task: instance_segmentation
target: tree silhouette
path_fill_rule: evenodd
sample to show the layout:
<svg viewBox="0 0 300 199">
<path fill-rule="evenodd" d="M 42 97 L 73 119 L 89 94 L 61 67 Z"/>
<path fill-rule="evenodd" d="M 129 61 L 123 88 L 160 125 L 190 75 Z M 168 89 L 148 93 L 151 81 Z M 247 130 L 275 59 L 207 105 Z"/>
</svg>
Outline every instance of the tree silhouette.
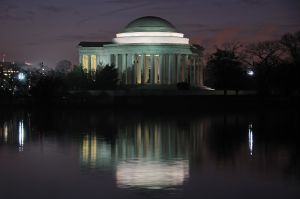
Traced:
<svg viewBox="0 0 300 199">
<path fill-rule="evenodd" d="M 98 70 L 96 73 L 95 80 L 95 84 L 97 89 L 114 89 L 116 88 L 119 81 L 118 76 L 118 72 L 116 68 L 112 65 L 113 66 L 106 65 L 102 70 Z"/>
<path fill-rule="evenodd" d="M 261 94 L 267 94 L 272 88 L 277 83 L 273 81 L 277 78 L 275 78 L 275 71 L 279 69 L 278 68 L 282 62 L 281 58 L 283 54 L 282 48 L 281 44 L 277 41 L 262 41 L 264 42 L 253 43 L 247 46 L 246 48 L 246 52 L 248 55 L 248 64 L 252 66 L 254 69 L 255 77 L 257 85 L 257 88 Z"/>
<path fill-rule="evenodd" d="M 207 72 L 208 78 L 206 82 L 207 85 L 217 89 L 223 89 L 226 96 L 228 89 L 232 89 L 237 91 L 242 87 L 245 77 L 245 72 L 242 67 L 242 64 L 237 55 L 235 48 L 229 48 L 221 49 L 217 48 L 216 52 L 211 55 L 208 61 L 207 66 Z"/>
<path fill-rule="evenodd" d="M 284 72 L 281 79 L 283 81 L 286 92 L 288 94 L 292 93 L 296 91 L 300 92 L 300 80 L 299 76 L 300 72 L 300 31 L 297 32 L 293 34 L 289 33 L 288 33 L 282 36 L 280 42 L 282 45 L 288 57 L 282 67 L 282 69 Z"/>
<path fill-rule="evenodd" d="M 300 31 L 297 32 L 293 34 L 289 33 L 288 33 L 282 36 L 280 43 L 284 46 L 288 53 L 290 57 L 292 62 L 299 67 L 300 61 Z"/>
<path fill-rule="evenodd" d="M 92 83 L 92 81 L 88 76 L 83 70 L 81 66 L 74 66 L 72 71 L 68 73 L 66 77 L 65 78 L 66 84 L 69 90 L 81 90 L 88 89 L 91 87 Z"/>
</svg>

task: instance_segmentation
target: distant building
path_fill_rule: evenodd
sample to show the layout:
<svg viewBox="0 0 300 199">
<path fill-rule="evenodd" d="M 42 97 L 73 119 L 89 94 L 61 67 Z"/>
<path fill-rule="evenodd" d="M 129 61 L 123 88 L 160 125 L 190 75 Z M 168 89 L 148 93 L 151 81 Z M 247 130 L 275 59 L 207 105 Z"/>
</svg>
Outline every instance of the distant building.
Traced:
<svg viewBox="0 0 300 199">
<path fill-rule="evenodd" d="M 0 62 L 0 74 L 8 78 L 12 78 L 12 77 L 16 76 L 16 73 L 17 75 L 19 71 L 19 67 L 15 63 L 11 62 Z"/>
<path fill-rule="evenodd" d="M 0 91 L 6 91 L 15 94 L 18 92 L 24 91 L 30 89 L 31 85 L 31 81 L 30 72 L 27 67 L 26 63 L 5 62 L 1 61 L 3 62 L 0 62 Z"/>
<path fill-rule="evenodd" d="M 110 42 L 80 42 L 79 47 L 79 62 L 83 69 L 86 73 L 93 74 L 106 65 L 114 65 L 118 69 L 120 82 L 123 84 L 142 85 L 169 85 L 176 84 L 180 82 L 187 82 L 194 86 L 199 87 L 203 85 L 203 73 L 202 54 L 203 48 L 198 45 L 191 45 L 188 38 L 184 38 L 184 34 L 178 32 L 174 26 L 169 22 L 159 17 L 147 16 L 135 20 L 128 24 L 122 32 L 117 34 L 115 38 Z"/>
</svg>

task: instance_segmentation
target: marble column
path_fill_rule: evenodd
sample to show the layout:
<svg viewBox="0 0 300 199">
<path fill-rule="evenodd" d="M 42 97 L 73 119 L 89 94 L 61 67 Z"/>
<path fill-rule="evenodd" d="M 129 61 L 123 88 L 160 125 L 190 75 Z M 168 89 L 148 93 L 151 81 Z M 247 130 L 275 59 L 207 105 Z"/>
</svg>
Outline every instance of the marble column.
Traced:
<svg viewBox="0 0 300 199">
<path fill-rule="evenodd" d="M 125 72 L 126 76 L 126 84 L 131 84 L 130 75 L 131 66 L 130 61 L 130 57 L 131 55 L 130 54 L 126 54 L 126 68 Z"/>
<path fill-rule="evenodd" d="M 154 84 L 158 84 L 158 77 L 159 71 L 158 73 L 159 69 L 159 59 L 158 55 L 154 55 L 154 69 L 153 73 L 154 77 Z"/>
<path fill-rule="evenodd" d="M 87 55 L 88 63 L 88 71 L 86 72 L 91 73 L 91 56 L 89 55 Z"/>
<path fill-rule="evenodd" d="M 162 77 L 163 79 L 163 54 L 160 54 L 159 57 L 159 83 L 162 84 L 163 84 Z"/>
<path fill-rule="evenodd" d="M 150 84 L 153 84 L 154 82 L 154 56 L 152 53 L 150 56 L 150 75 L 149 73 L 150 79 Z"/>
<path fill-rule="evenodd" d="M 188 55 L 185 55 L 184 58 L 184 81 L 187 82 L 188 82 Z"/>
<path fill-rule="evenodd" d="M 127 72 L 126 74 L 127 70 L 127 59 L 126 61 L 127 56 L 128 55 L 124 54 L 122 56 L 122 80 L 123 84 L 127 84 Z"/>
<path fill-rule="evenodd" d="M 137 57 L 137 62 L 136 67 L 137 65 L 136 70 L 136 77 L 137 81 L 136 79 L 137 84 L 141 84 L 143 83 L 142 80 L 142 70 L 143 62 L 142 64 L 143 60 L 143 56 L 139 55 Z"/>
<path fill-rule="evenodd" d="M 139 55 L 139 60 L 140 64 L 139 62 L 139 68 L 140 72 L 137 74 L 140 75 L 141 84 L 144 84 L 144 79 L 145 81 L 144 74 L 145 68 L 144 67 L 145 63 L 144 65 L 144 59 L 145 55 L 143 54 L 142 53 L 140 57 Z"/>
<path fill-rule="evenodd" d="M 80 54 L 79 59 L 80 66 L 82 67 L 83 63 L 82 62 L 83 58 L 82 54 Z"/>
<path fill-rule="evenodd" d="M 138 55 L 134 54 L 136 55 L 133 55 L 133 76 L 132 81 L 133 79 L 133 84 L 136 84 L 137 82 L 137 69 L 138 59 Z"/>
<path fill-rule="evenodd" d="M 172 84 L 172 56 L 170 53 L 168 56 L 168 84 Z"/>
<path fill-rule="evenodd" d="M 116 69 L 118 69 L 118 54 L 114 54 L 114 64 Z"/>
<path fill-rule="evenodd" d="M 177 71 L 176 69 L 177 75 L 177 83 L 181 82 L 181 55 L 179 54 L 177 54 L 177 64 L 176 62 Z"/>
<path fill-rule="evenodd" d="M 110 54 L 106 56 L 108 57 L 105 59 L 107 59 L 107 63 L 110 67 L 112 65 L 111 60 L 111 55 Z M 104 66 L 105 66 L 105 65 L 104 64 Z"/>
<path fill-rule="evenodd" d="M 118 77 L 121 83 L 122 81 L 122 55 L 116 54 L 115 58 L 115 62 L 116 68 L 118 72 Z"/>
<path fill-rule="evenodd" d="M 96 73 L 99 68 L 98 66 L 100 66 L 100 55 L 97 55 L 96 53 L 96 70 L 95 71 Z"/>
</svg>

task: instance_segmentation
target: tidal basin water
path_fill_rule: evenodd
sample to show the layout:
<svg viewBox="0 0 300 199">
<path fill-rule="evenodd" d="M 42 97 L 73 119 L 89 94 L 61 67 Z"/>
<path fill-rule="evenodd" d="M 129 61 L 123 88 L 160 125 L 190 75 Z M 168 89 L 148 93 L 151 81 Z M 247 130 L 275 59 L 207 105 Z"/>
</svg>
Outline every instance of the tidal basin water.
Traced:
<svg viewBox="0 0 300 199">
<path fill-rule="evenodd" d="M 193 113 L 151 113 L 147 111 L 123 111 L 117 112 L 84 110 L 70 111 L 46 110 L 11 111 L 5 110 L 0 111 L 0 198 L 73 198 L 216 198 L 300 198 L 300 157 L 299 150 L 300 116 L 297 111 L 285 111 L 277 110 L 273 111 L 223 112 L 203 113 L 199 112 Z"/>
</svg>

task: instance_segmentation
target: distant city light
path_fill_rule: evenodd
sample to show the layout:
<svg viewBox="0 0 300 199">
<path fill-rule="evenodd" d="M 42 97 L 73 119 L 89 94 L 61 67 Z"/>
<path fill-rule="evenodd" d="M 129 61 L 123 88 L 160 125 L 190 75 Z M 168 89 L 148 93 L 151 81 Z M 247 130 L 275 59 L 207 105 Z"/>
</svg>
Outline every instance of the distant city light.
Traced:
<svg viewBox="0 0 300 199">
<path fill-rule="evenodd" d="M 21 72 L 18 74 L 18 79 L 21 81 L 25 80 L 25 74 Z"/>
</svg>

